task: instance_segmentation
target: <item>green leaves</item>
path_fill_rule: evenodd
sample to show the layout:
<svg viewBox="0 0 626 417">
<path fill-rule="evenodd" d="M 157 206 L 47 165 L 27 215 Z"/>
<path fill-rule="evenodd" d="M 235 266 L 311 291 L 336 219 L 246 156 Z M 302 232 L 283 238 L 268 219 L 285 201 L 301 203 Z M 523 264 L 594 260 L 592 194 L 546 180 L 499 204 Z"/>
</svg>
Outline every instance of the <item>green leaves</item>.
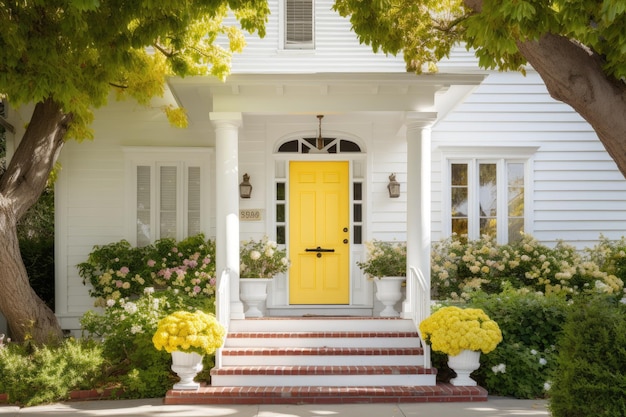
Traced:
<svg viewBox="0 0 626 417">
<path fill-rule="evenodd" d="M 119 98 L 132 97 L 147 105 L 151 98 L 163 94 L 165 77 L 173 74 L 181 76 L 212 74 L 222 78 L 229 74 L 232 51 L 241 51 L 245 44 L 242 31 L 257 32 L 263 37 L 269 10 L 266 0 L 209 1 L 205 0 L 171 1 L 157 0 L 60 0 L 55 2 L 13 2 L 1 8 L 0 17 L 0 94 L 5 94 L 13 105 L 42 101 L 49 97 L 61 104 L 65 112 L 74 114 L 74 122 L 69 134 L 79 139 L 91 136 L 88 126 L 92 118 L 91 109 L 103 105 L 106 101 L 112 85 L 116 85 L 122 93 Z M 224 25 L 224 19 L 231 10 L 240 21 L 242 27 Z M 216 42 L 221 36 L 229 40 L 225 48 Z"/>
</svg>

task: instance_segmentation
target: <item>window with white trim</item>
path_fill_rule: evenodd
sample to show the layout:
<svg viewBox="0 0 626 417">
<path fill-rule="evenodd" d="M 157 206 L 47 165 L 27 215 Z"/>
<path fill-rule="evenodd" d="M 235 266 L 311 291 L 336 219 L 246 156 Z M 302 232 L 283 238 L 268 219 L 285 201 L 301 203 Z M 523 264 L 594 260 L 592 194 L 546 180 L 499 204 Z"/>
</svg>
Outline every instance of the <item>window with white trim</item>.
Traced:
<svg viewBox="0 0 626 417">
<path fill-rule="evenodd" d="M 285 10 L 284 14 L 285 18 L 285 49 L 310 49 L 314 48 L 314 0 L 284 0 Z"/>
<path fill-rule="evenodd" d="M 475 158 L 458 158 L 447 158 L 447 195 L 444 204 L 446 215 L 445 225 L 449 233 L 460 235 L 466 235 L 471 239 L 477 239 L 483 235 L 495 236 L 499 243 L 513 242 L 521 238 L 521 232 L 529 232 L 525 226 L 529 211 L 527 194 L 529 194 L 529 158 L 497 158 L 493 157 Z"/>
<path fill-rule="evenodd" d="M 140 156 L 132 152 L 128 155 L 128 166 L 130 177 L 128 194 L 130 214 L 134 227 L 130 227 L 136 246 L 144 246 L 163 238 L 172 238 L 178 240 L 197 234 L 205 230 L 204 214 L 207 209 L 206 204 L 208 180 L 207 173 L 209 155 L 200 153 L 204 157 L 198 157 L 196 149 L 194 156 L 184 152 L 173 152 L 169 155 L 164 152 L 154 152 L 151 156 L 149 151 Z"/>
</svg>

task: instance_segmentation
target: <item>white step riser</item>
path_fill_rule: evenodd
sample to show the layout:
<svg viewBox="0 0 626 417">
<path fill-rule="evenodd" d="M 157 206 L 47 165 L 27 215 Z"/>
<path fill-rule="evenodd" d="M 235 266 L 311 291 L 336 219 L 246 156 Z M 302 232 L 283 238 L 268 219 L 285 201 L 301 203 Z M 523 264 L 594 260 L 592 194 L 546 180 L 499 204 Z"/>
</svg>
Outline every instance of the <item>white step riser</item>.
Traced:
<svg viewBox="0 0 626 417">
<path fill-rule="evenodd" d="M 211 379 L 211 385 L 216 386 L 326 386 L 432 386 L 436 384 L 436 375 L 334 375 L 330 376 L 326 375 L 288 375 L 284 376 L 276 375 L 214 375 Z"/>
<path fill-rule="evenodd" d="M 407 347 L 421 347 L 419 338 L 411 338 L 407 337 L 397 338 L 379 338 L 226 338 L 225 347 L 310 347 L 368 347 L 379 348 L 394 347 L 398 348 Z"/>
<path fill-rule="evenodd" d="M 365 356 L 362 355 L 358 356 L 222 356 L 222 365 L 225 366 L 411 366 L 423 364 L 423 357 L 416 355 L 371 356 Z"/>
<path fill-rule="evenodd" d="M 284 320 L 231 320 L 229 327 L 229 332 L 315 332 L 352 331 L 350 332 L 364 331 L 377 332 L 375 331 L 392 332 L 413 332 L 418 330 L 411 320 L 369 320 L 365 319 L 355 320 L 343 320 L 339 319 L 325 320 L 312 319 L 302 320 Z"/>
</svg>

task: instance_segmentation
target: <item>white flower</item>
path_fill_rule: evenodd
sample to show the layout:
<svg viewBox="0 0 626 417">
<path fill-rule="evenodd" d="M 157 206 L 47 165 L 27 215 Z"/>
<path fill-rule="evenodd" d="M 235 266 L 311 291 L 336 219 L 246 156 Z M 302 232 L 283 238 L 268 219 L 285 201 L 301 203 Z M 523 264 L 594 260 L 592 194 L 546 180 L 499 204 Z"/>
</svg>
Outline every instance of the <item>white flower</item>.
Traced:
<svg viewBox="0 0 626 417">
<path fill-rule="evenodd" d="M 113 299 L 107 299 L 106 304 L 109 307 L 113 307 L 115 305 L 116 301 Z"/>
<path fill-rule="evenodd" d="M 491 368 L 493 373 L 495 374 L 500 373 L 506 373 L 506 365 L 503 363 L 501 363 Z"/>
<path fill-rule="evenodd" d="M 250 252 L 250 258 L 253 260 L 258 260 L 261 256 L 260 252 L 254 250 Z"/>
<path fill-rule="evenodd" d="M 552 382 L 549 381 L 545 382 L 543 387 L 545 391 L 549 391 L 551 388 L 551 383 Z"/>
<path fill-rule="evenodd" d="M 142 333 L 143 331 L 141 326 L 137 325 L 133 325 L 130 330 L 131 333 L 133 334 Z"/>
<path fill-rule="evenodd" d="M 544 358 L 540 358 L 539 361 L 540 365 L 544 366 L 545 365 L 547 364 L 547 360 Z"/>
<path fill-rule="evenodd" d="M 529 352 L 533 355 L 537 355 L 538 352 L 534 349 L 533 349 Z"/>
<path fill-rule="evenodd" d="M 284 265 L 288 265 L 288 259 L 285 257 L 284 256 L 281 260 L 281 264 Z"/>
<path fill-rule="evenodd" d="M 127 302 L 124 306 L 124 309 L 127 313 L 132 314 L 136 313 L 138 309 L 135 303 L 131 302 Z"/>
<path fill-rule="evenodd" d="M 144 289 L 144 294 L 150 294 L 154 293 L 155 290 L 154 287 L 147 287 L 145 288 Z"/>
</svg>

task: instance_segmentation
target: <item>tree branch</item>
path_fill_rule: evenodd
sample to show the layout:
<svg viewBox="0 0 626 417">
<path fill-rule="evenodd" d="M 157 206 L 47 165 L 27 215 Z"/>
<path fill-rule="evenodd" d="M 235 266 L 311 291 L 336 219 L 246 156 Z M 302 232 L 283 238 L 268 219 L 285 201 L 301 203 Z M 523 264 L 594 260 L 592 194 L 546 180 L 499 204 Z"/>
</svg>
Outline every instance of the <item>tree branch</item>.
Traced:
<svg viewBox="0 0 626 417">
<path fill-rule="evenodd" d="M 626 84 L 613 78 L 608 77 L 603 70 L 600 57 L 576 43 L 564 37 L 552 34 L 545 34 L 539 40 L 533 41 L 518 42 L 518 47 L 521 53 L 541 76 L 551 96 L 570 105 L 593 127 L 608 152 L 616 162 L 622 174 L 626 177 Z"/>
</svg>

